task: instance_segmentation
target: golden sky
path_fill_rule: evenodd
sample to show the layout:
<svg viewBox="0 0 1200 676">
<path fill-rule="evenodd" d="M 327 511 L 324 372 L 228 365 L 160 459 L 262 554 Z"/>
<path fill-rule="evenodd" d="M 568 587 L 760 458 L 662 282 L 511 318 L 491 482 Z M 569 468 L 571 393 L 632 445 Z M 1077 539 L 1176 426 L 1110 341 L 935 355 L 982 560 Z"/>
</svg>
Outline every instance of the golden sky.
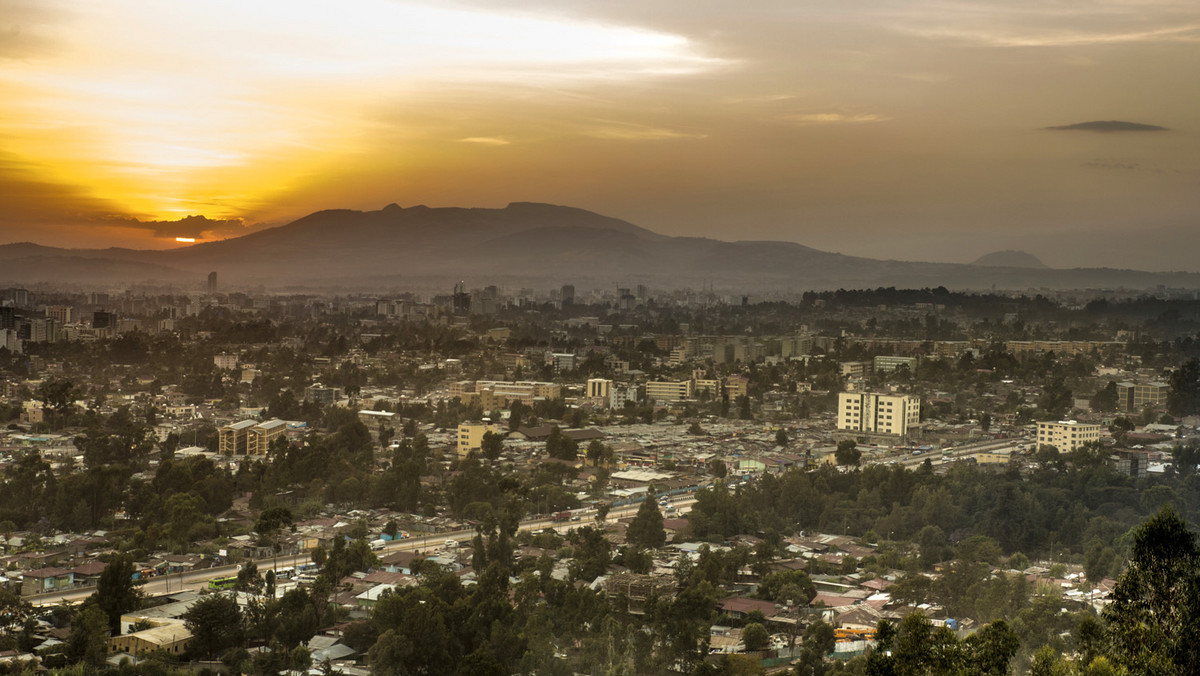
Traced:
<svg viewBox="0 0 1200 676">
<path fill-rule="evenodd" d="M 538 0 L 485 2 L 174 0 L 0 0 L 0 242 L 28 240 L 63 246 L 169 247 L 177 236 L 213 239 L 281 223 L 321 208 L 377 209 L 388 203 L 499 207 L 511 201 L 545 201 L 590 209 L 665 233 L 733 239 L 783 239 L 850 254 L 917 260 L 967 261 L 995 249 L 1022 248 L 1057 266 L 1095 265 L 1200 270 L 1200 142 L 1200 2 L 1146 0 L 858 0 L 852 2 L 669 0 Z M 1047 130 L 1099 119 L 1163 126 L 1165 131 Z"/>
</svg>

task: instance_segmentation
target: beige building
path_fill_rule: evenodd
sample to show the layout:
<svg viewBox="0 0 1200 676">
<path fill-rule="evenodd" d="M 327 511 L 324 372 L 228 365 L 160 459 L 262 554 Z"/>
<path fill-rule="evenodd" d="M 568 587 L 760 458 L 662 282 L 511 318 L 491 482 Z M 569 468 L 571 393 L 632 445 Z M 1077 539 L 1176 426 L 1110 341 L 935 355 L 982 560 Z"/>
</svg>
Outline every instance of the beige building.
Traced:
<svg viewBox="0 0 1200 676">
<path fill-rule="evenodd" d="M 587 380 L 587 398 L 602 398 L 607 400 L 609 398 L 613 381 L 608 379 L 595 378 Z"/>
<path fill-rule="evenodd" d="M 1039 447 L 1043 445 L 1050 445 L 1065 453 L 1073 451 L 1086 443 L 1099 441 L 1103 428 L 1097 424 L 1082 423 L 1073 421 L 1039 422 L 1037 426 L 1037 442 Z"/>
<path fill-rule="evenodd" d="M 894 395 L 857 392 L 843 392 L 838 394 L 838 413 L 837 430 L 899 436 L 907 436 L 920 422 L 920 399 L 912 395 Z"/>
<path fill-rule="evenodd" d="M 550 400 L 561 398 L 561 386 L 556 383 L 532 381 L 482 381 L 475 382 L 475 389 L 479 396 L 479 404 L 484 411 L 506 408 L 515 400 L 520 401 L 524 404 L 531 405 L 537 400 L 542 399 Z"/>
<path fill-rule="evenodd" d="M 237 368 L 239 363 L 239 359 L 238 355 L 222 354 L 218 354 L 213 357 L 214 364 L 217 368 L 225 370 L 233 370 Z"/>
<path fill-rule="evenodd" d="M 286 421 L 275 419 L 260 423 L 252 419 L 248 419 L 225 426 L 219 429 L 219 452 L 223 455 L 263 455 L 268 452 L 271 442 L 277 438 L 284 435 L 286 431 Z"/>
<path fill-rule="evenodd" d="M 460 459 L 466 458 L 473 451 L 480 451 L 484 435 L 489 431 L 498 434 L 503 432 L 499 426 L 489 423 L 463 423 L 458 426 L 457 439 L 457 454 Z"/>
<path fill-rule="evenodd" d="M 724 385 L 725 391 L 731 400 L 735 400 L 740 397 L 748 395 L 748 390 L 749 378 L 743 375 L 738 374 L 734 374 L 726 377 Z"/>
<path fill-rule="evenodd" d="M 689 379 L 680 381 L 650 381 L 646 383 L 646 398 L 652 401 L 676 401 L 691 398 L 693 393 L 693 381 Z"/>
<path fill-rule="evenodd" d="M 107 646 L 109 654 L 122 653 L 137 655 L 160 651 L 177 656 L 185 653 L 193 638 L 182 619 L 158 619 L 154 620 L 144 620 L 156 625 L 141 631 L 109 637 Z M 122 620 L 127 619 L 123 615 Z"/>
<path fill-rule="evenodd" d="M 1124 382 L 1117 383 L 1118 407 L 1121 411 L 1136 413 L 1143 411 L 1147 406 L 1153 406 L 1166 403 L 1169 386 L 1164 383 L 1139 383 Z"/>
<path fill-rule="evenodd" d="M 272 419 L 249 428 L 247 436 L 247 455 L 263 455 L 267 454 L 273 441 L 286 433 L 287 426 L 285 421 L 277 419 Z"/>
</svg>

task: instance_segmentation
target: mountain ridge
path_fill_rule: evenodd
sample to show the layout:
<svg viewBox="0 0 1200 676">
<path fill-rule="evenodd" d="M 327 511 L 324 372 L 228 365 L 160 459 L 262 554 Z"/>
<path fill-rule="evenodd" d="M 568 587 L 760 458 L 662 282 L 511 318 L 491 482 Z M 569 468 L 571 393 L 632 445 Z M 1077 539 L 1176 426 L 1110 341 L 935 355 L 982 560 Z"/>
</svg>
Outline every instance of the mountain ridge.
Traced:
<svg viewBox="0 0 1200 676">
<path fill-rule="evenodd" d="M 14 284 L 82 279 L 90 269 L 98 282 L 155 281 L 196 285 L 211 271 L 217 271 L 223 285 L 260 285 L 291 288 L 362 284 L 369 290 L 372 280 L 397 279 L 415 287 L 438 288 L 460 279 L 520 279 L 541 286 L 587 282 L 598 286 L 627 285 L 631 280 L 667 288 L 714 286 L 747 292 L 846 288 L 943 286 L 956 289 L 1096 288 L 1100 287 L 1149 288 L 1159 285 L 1200 289 L 1200 274 L 1148 272 L 1100 268 L 1064 270 L 1016 266 L 878 260 L 817 250 L 799 243 L 755 240 L 733 241 L 663 235 L 628 222 L 578 208 L 529 202 L 513 202 L 501 209 L 388 205 L 376 211 L 333 209 L 314 212 L 292 222 L 234 238 L 168 250 L 98 249 L 59 249 L 30 243 L 0 244 L 0 283 Z"/>
</svg>

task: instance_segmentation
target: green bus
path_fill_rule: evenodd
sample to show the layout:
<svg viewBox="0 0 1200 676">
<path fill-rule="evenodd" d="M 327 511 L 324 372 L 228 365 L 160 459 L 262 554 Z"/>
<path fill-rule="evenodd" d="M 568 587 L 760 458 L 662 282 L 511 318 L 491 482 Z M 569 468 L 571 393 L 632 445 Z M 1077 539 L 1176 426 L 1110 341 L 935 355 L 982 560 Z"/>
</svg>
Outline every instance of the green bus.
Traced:
<svg viewBox="0 0 1200 676">
<path fill-rule="evenodd" d="M 218 578 L 208 581 L 208 589 L 213 590 L 222 590 L 231 589 L 235 587 L 237 583 L 237 576 L 231 577 Z"/>
</svg>

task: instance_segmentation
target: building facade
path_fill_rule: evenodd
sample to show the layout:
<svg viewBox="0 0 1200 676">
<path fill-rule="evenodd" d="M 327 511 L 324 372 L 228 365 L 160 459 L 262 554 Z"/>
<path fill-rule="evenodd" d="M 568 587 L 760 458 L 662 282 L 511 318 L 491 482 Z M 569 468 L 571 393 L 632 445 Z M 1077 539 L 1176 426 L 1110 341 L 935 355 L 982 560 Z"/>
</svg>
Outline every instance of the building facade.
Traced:
<svg viewBox="0 0 1200 676">
<path fill-rule="evenodd" d="M 1039 447 L 1043 445 L 1050 445 L 1065 453 L 1073 451 L 1085 444 L 1091 442 L 1099 441 L 1103 428 L 1097 424 L 1082 423 L 1073 421 L 1039 422 L 1037 426 L 1037 442 Z"/>
<path fill-rule="evenodd" d="M 646 398 L 652 401 L 675 401 L 692 398 L 692 379 L 679 381 L 650 381 L 646 383 Z"/>
<path fill-rule="evenodd" d="M 587 398 L 596 398 L 609 399 L 613 381 L 608 379 L 595 378 L 587 380 Z"/>
<path fill-rule="evenodd" d="M 499 426 L 489 423 L 463 423 L 458 426 L 456 447 L 458 458 L 462 459 L 467 457 L 472 451 L 480 451 L 485 433 L 490 432 L 498 434 L 503 433 Z"/>
<path fill-rule="evenodd" d="M 909 435 L 920 424 L 920 399 L 912 395 L 896 395 L 859 392 L 843 392 L 838 394 L 838 410 L 837 427 L 839 431 L 861 432 L 902 437 Z"/>
</svg>

